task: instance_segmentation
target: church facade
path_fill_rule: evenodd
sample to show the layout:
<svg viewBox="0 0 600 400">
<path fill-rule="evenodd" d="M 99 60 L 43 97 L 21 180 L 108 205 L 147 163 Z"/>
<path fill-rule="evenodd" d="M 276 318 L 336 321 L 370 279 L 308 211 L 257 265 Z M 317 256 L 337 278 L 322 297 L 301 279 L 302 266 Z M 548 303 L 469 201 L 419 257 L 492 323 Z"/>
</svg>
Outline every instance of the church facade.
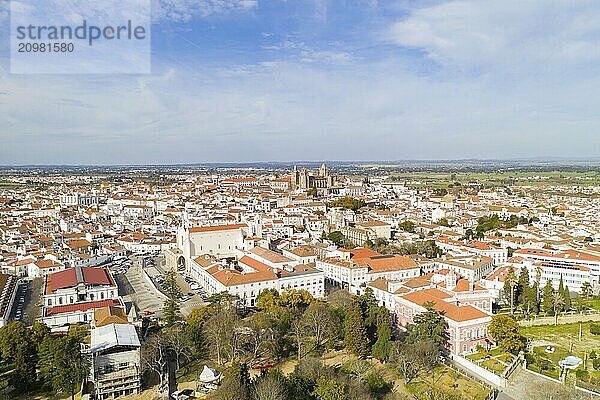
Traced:
<svg viewBox="0 0 600 400">
<path fill-rule="evenodd" d="M 320 189 L 328 189 L 334 186 L 335 179 L 333 175 L 330 174 L 324 163 L 317 172 L 309 171 L 305 168 L 299 170 L 295 165 L 291 174 L 291 189 L 294 190 Z"/>
</svg>

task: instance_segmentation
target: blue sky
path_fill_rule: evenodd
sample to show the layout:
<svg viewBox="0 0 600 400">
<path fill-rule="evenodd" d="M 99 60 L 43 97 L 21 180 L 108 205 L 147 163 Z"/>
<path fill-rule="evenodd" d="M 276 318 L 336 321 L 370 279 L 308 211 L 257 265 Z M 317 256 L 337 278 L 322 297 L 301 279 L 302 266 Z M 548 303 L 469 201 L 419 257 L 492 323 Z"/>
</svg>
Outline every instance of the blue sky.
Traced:
<svg viewBox="0 0 600 400">
<path fill-rule="evenodd" d="M 118 164 L 288 160 L 379 160 L 548 157 L 597 157 L 600 153 L 600 6 L 597 1 L 511 0 L 398 1 L 322 0 L 158 0 L 154 4 L 152 75 L 10 75 L 8 67 L 8 0 L 0 0 L 0 164 Z"/>
</svg>

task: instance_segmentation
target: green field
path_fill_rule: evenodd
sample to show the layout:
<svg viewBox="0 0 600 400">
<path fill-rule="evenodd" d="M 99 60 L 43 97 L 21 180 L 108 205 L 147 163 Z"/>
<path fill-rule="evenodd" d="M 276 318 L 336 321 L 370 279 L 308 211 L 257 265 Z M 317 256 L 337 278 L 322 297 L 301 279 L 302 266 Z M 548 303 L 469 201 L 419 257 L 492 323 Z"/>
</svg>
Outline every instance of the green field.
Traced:
<svg viewBox="0 0 600 400">
<path fill-rule="evenodd" d="M 541 186 L 545 185 L 554 186 L 595 186 L 600 185 L 600 171 L 589 170 L 591 171 L 545 171 L 515 172 L 517 171 L 471 172 L 443 173 L 437 172 L 418 172 L 396 173 L 391 174 L 392 179 L 399 181 L 408 181 L 410 186 L 418 187 L 441 188 L 447 188 L 449 185 L 457 182 L 463 185 L 470 183 L 482 184 L 486 187 L 509 186 Z"/>
</svg>

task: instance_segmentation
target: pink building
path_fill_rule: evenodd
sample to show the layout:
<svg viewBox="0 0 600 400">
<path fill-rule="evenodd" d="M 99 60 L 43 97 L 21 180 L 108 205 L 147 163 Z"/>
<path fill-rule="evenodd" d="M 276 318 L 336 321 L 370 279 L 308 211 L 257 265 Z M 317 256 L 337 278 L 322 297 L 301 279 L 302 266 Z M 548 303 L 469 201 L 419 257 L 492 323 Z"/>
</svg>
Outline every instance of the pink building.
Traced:
<svg viewBox="0 0 600 400">
<path fill-rule="evenodd" d="M 488 334 L 488 326 L 491 320 L 491 315 L 471 305 L 460 303 L 455 296 L 436 288 L 430 288 L 415 291 L 405 294 L 395 296 L 395 315 L 399 328 L 412 323 L 414 316 L 427 311 L 423 304 L 432 303 L 435 310 L 443 314 L 448 326 L 449 341 L 447 348 L 453 354 L 463 354 L 475 352 L 478 344 L 488 348 L 492 341 Z"/>
</svg>

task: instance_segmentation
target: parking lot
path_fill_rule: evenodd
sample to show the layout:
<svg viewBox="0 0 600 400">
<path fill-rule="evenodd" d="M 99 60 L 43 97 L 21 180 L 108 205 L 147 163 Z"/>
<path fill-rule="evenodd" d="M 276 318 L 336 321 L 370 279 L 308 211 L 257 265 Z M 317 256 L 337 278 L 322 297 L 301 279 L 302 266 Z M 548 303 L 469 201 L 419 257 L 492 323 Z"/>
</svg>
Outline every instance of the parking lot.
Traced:
<svg viewBox="0 0 600 400">
<path fill-rule="evenodd" d="M 142 274 L 142 267 L 143 259 L 135 256 L 132 259 L 132 265 L 120 280 L 123 282 L 124 289 L 127 288 L 129 293 L 124 297 L 125 301 L 131 301 L 135 303 L 140 313 L 148 315 L 155 315 L 160 316 L 162 313 L 162 308 L 164 301 L 164 295 L 161 293 L 146 280 Z M 125 279 L 127 283 L 125 285 Z"/>
</svg>

